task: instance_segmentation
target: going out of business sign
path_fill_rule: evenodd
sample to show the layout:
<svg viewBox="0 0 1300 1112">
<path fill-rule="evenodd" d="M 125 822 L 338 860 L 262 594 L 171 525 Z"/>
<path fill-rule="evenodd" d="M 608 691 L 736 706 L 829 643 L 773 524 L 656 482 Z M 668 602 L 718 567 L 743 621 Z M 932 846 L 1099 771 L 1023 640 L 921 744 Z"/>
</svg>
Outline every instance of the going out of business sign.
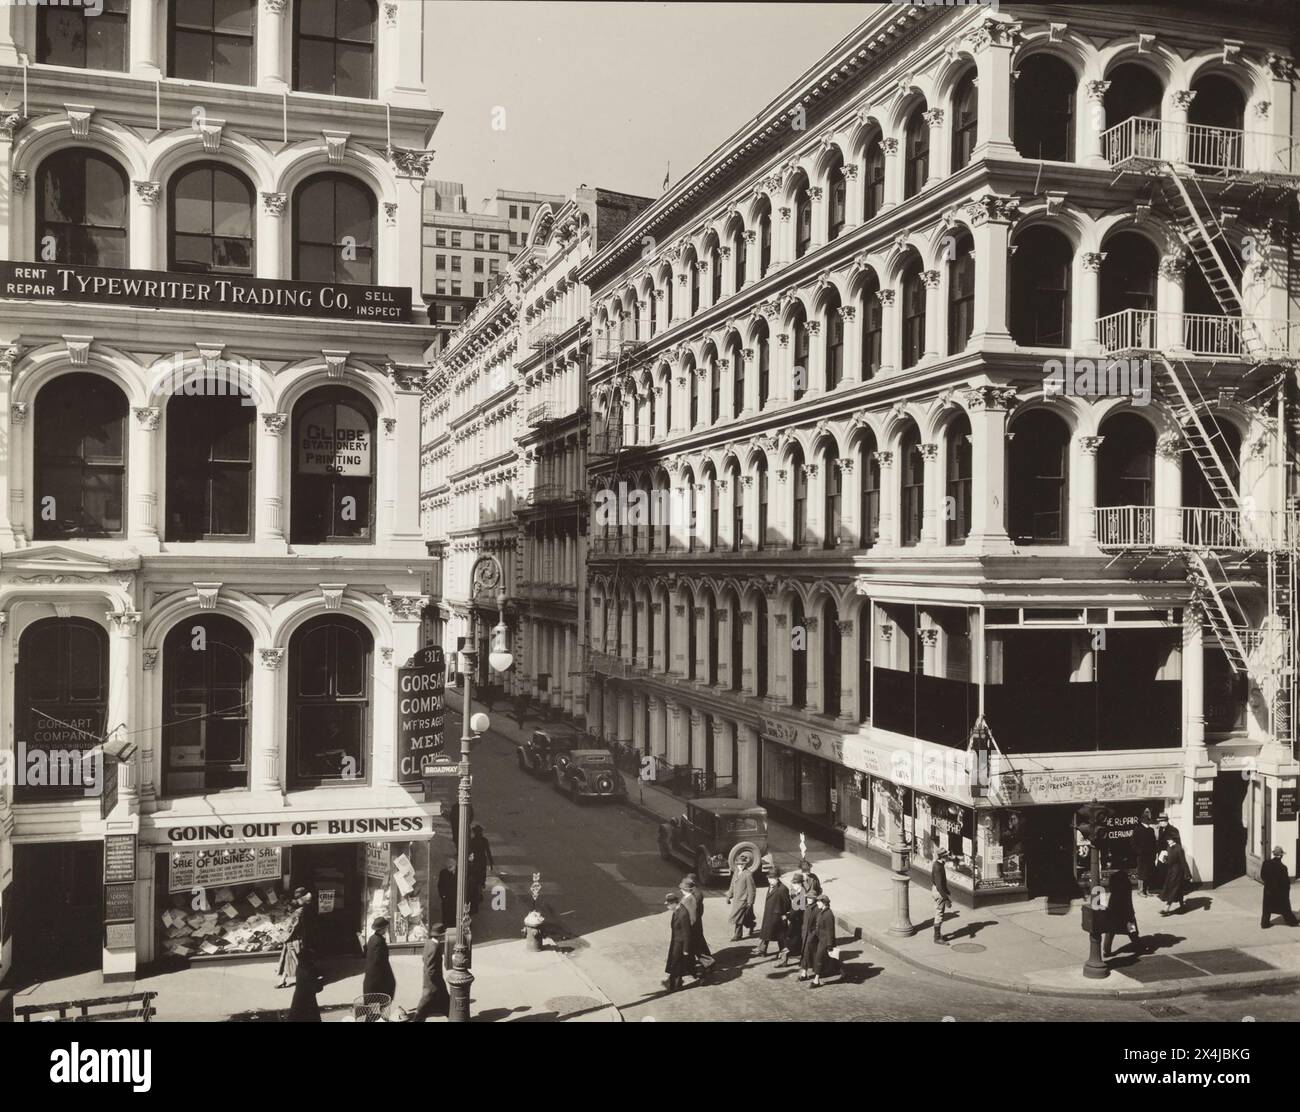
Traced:
<svg viewBox="0 0 1300 1112">
<path fill-rule="evenodd" d="M 401 287 L 335 284 L 260 278 L 252 276 L 196 274 L 95 267 L 48 262 L 0 261 L 0 297 L 43 302 L 85 302 L 162 309 L 260 313 L 296 317 L 403 322 L 411 321 L 411 291 Z"/>
<path fill-rule="evenodd" d="M 443 755 L 444 745 L 446 664 L 442 647 L 435 645 L 418 650 L 398 672 L 397 690 L 398 696 L 397 776 L 398 784 L 420 783 L 424 765 Z"/>
</svg>

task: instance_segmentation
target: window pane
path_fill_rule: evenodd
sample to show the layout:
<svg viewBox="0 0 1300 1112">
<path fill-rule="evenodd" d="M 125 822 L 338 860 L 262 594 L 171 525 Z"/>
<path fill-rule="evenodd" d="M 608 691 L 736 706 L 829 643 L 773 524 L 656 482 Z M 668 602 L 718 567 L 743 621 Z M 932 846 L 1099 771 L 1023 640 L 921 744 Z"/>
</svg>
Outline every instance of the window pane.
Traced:
<svg viewBox="0 0 1300 1112">
<path fill-rule="evenodd" d="M 295 213 L 299 239 L 306 242 L 330 244 L 334 242 L 334 180 L 326 178 L 314 181 L 301 189 L 298 195 Z"/>
<path fill-rule="evenodd" d="M 84 485 L 83 513 L 88 531 L 93 532 L 120 532 L 122 528 L 122 498 L 123 476 L 121 471 L 98 471 L 87 473 Z"/>
<path fill-rule="evenodd" d="M 206 81 L 211 80 L 211 40 L 209 35 L 199 31 L 184 30 L 178 27 L 173 34 L 172 56 L 170 70 L 171 76 L 193 80 Z"/>
<path fill-rule="evenodd" d="M 363 706 L 323 704 L 298 707 L 297 769 L 300 775 L 315 778 L 338 778 L 342 775 L 344 758 L 351 757 L 353 772 L 362 772 L 364 755 Z"/>
<path fill-rule="evenodd" d="M 243 239 L 217 239 L 212 242 L 212 265 L 214 269 L 244 271 L 252 271 L 252 255 L 250 241 Z"/>
<path fill-rule="evenodd" d="M 121 174 L 110 162 L 97 158 L 85 158 L 85 223 L 113 228 L 126 228 L 127 202 L 125 187 Z"/>
<path fill-rule="evenodd" d="M 107 10 L 87 22 L 86 39 L 86 68 L 122 71 L 127 70 L 127 23 L 124 9 L 116 14 L 110 14 Z"/>
<path fill-rule="evenodd" d="M 251 39 L 230 37 L 219 37 L 214 41 L 213 50 L 212 80 L 232 84 L 249 85 L 253 83 L 253 44 Z"/>
<path fill-rule="evenodd" d="M 297 45 L 298 57 L 296 86 L 298 90 L 316 93 L 331 93 L 333 89 L 334 63 L 334 50 L 332 44 L 301 38 Z M 308 12 L 315 12 L 330 5 L 320 3 L 298 4 L 298 10 L 303 13 L 304 24 Z"/>
<path fill-rule="evenodd" d="M 312 2 L 295 4 L 301 34 L 332 38 L 335 30 L 335 4 L 328 0 L 312 0 Z"/>
<path fill-rule="evenodd" d="M 373 49 L 368 46 L 357 46 L 340 44 L 335 53 L 335 95 L 358 98 L 368 98 L 372 96 L 372 71 Z"/>
<path fill-rule="evenodd" d="M 58 652 L 57 626 L 47 625 L 34 630 L 22 639 L 21 658 L 26 676 L 29 697 L 37 702 L 57 699 L 60 693 L 59 687 L 64 671 Z"/>
<path fill-rule="evenodd" d="M 213 175 L 211 170 L 204 168 L 186 173 L 176 181 L 173 192 L 173 225 L 178 231 L 205 234 L 212 232 L 212 201 Z"/>
<path fill-rule="evenodd" d="M 365 645 L 360 635 L 353 630 L 339 626 L 336 630 L 336 672 L 335 693 L 341 697 L 356 697 L 365 695 L 366 683 L 365 669 L 366 659 Z"/>
<path fill-rule="evenodd" d="M 212 533 L 222 535 L 246 535 L 249 531 L 249 469 L 241 466 L 213 468 L 211 481 Z"/>
<path fill-rule="evenodd" d="M 213 4 L 213 24 L 218 30 L 230 33 L 240 33 L 251 36 L 254 30 L 254 5 L 252 0 L 216 0 Z"/>
<path fill-rule="evenodd" d="M 204 757 L 207 764 L 237 764 L 244 762 L 244 739 L 247 725 L 241 718 L 229 718 L 212 716 L 205 721 L 205 746 Z"/>
<path fill-rule="evenodd" d="M 238 237 L 252 237 L 251 194 L 245 183 L 234 174 L 222 171 L 213 171 L 212 230 L 221 236 Z"/>
<path fill-rule="evenodd" d="M 373 224 L 371 198 L 367 192 L 349 182 L 337 181 L 335 187 L 335 209 L 334 232 L 338 243 L 345 236 L 351 236 L 359 247 L 369 247 L 373 245 Z"/>
<path fill-rule="evenodd" d="M 335 0 L 337 38 L 373 43 L 374 33 L 375 4 L 370 0 Z"/>
<path fill-rule="evenodd" d="M 303 636 L 298 647 L 299 663 L 297 692 L 300 696 L 315 697 L 325 696 L 329 689 L 329 655 L 331 627 L 326 626 L 313 629 Z"/>
<path fill-rule="evenodd" d="M 348 261 L 341 258 L 337 272 L 337 280 L 344 283 L 361 284 L 370 284 L 373 280 L 373 258 L 372 251 L 368 248 L 357 248 L 355 260 Z"/>
<path fill-rule="evenodd" d="M 369 536 L 370 490 L 371 480 L 367 478 L 339 478 L 335 484 L 336 504 L 333 516 L 333 535 L 337 537 L 350 537 L 363 538 Z"/>
<path fill-rule="evenodd" d="M 297 277 L 303 281 L 330 282 L 334 281 L 334 261 L 336 257 L 336 250 L 329 246 L 299 246 L 297 256 Z"/>
</svg>

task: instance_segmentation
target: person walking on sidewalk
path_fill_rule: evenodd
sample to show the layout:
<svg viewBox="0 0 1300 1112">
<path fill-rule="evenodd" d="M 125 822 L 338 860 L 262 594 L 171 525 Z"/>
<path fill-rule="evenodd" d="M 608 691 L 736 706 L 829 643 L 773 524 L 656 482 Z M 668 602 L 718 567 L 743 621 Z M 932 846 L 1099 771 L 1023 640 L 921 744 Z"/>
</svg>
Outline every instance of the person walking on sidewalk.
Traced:
<svg viewBox="0 0 1300 1112">
<path fill-rule="evenodd" d="M 456 904 L 456 857 L 448 857 L 437 878 L 437 890 L 441 907 L 441 920 L 444 925 L 448 925 L 454 930 L 460 918 Z"/>
<path fill-rule="evenodd" d="M 679 990 L 682 986 L 682 977 L 692 970 L 691 937 L 691 924 L 689 912 L 681 905 L 681 895 L 677 892 L 668 892 L 664 898 L 664 904 L 670 915 L 670 944 L 665 969 L 668 976 L 665 985 L 670 992 Z"/>
<path fill-rule="evenodd" d="M 796 873 L 791 877 L 790 905 L 778 954 L 777 966 L 782 967 L 793 957 L 797 955 L 802 965 L 803 929 L 808 908 L 807 902 L 808 897 L 803 885 L 803 874 Z"/>
<path fill-rule="evenodd" d="M 362 989 L 363 995 L 380 994 L 387 996 L 391 1002 L 395 1000 L 396 982 L 389 958 L 389 948 L 385 936 L 389 926 L 389 920 L 381 915 L 372 921 L 372 934 L 365 945 L 363 985 Z"/>
<path fill-rule="evenodd" d="M 491 848 L 481 825 L 473 825 L 467 848 L 468 859 L 468 894 L 471 906 L 471 913 L 477 913 L 480 905 L 489 867 L 495 868 Z"/>
<path fill-rule="evenodd" d="M 790 893 L 782 881 L 780 870 L 774 866 L 770 878 L 771 882 L 766 893 L 759 940 L 754 952 L 761 956 L 766 956 L 769 944 L 775 942 L 780 950 L 783 946 L 786 922 L 791 906 Z"/>
<path fill-rule="evenodd" d="M 317 996 L 323 986 L 318 971 L 315 957 L 311 950 L 304 948 L 299 959 L 293 996 L 287 1016 L 288 1022 L 322 1022 Z"/>
<path fill-rule="evenodd" d="M 752 935 L 754 921 L 753 908 L 756 897 L 756 884 L 751 870 L 749 856 L 742 854 L 735 859 L 727 900 L 732 909 L 729 914 L 729 920 L 733 926 L 732 941 L 742 941 L 747 927 Z"/>
<path fill-rule="evenodd" d="M 1286 924 L 1292 927 L 1299 925 L 1290 903 L 1290 879 L 1287 868 L 1283 862 L 1284 850 L 1279 845 L 1273 849 L 1271 859 L 1262 864 L 1260 877 L 1263 887 L 1263 899 L 1261 929 L 1270 928 L 1272 914 L 1280 914 Z"/>
<path fill-rule="evenodd" d="M 431 927 L 429 939 L 425 943 L 422 953 L 423 979 L 421 998 L 411 1018 L 412 1022 L 423 1022 L 430 1016 L 448 1017 L 450 999 L 443 968 L 445 959 L 445 927 L 440 923 Z"/>
<path fill-rule="evenodd" d="M 1131 880 L 1126 870 L 1120 867 L 1110 876 L 1108 884 L 1109 896 L 1107 915 L 1111 930 L 1103 934 L 1103 957 L 1112 956 L 1112 949 L 1116 928 L 1129 936 L 1129 946 L 1136 949 L 1140 944 L 1140 937 L 1136 920 L 1132 896 L 1133 889 Z"/>
<path fill-rule="evenodd" d="M 679 885 L 682 905 L 686 908 L 691 920 L 691 947 L 692 961 L 696 978 L 702 980 L 714 963 L 711 950 L 704 935 L 703 918 L 704 892 L 698 885 L 694 874 L 688 874 Z"/>
<path fill-rule="evenodd" d="M 1178 840 L 1175 836 L 1169 842 L 1164 854 L 1165 876 L 1161 892 L 1161 898 L 1165 904 L 1160 914 L 1165 915 L 1172 913 L 1173 905 L 1177 903 L 1179 912 L 1184 911 L 1184 900 L 1188 884 L 1191 879 L 1184 852 Z"/>
<path fill-rule="evenodd" d="M 829 972 L 831 963 L 830 952 L 834 945 L 835 925 L 834 915 L 830 910 L 830 899 L 823 894 L 817 897 L 812 907 L 808 910 L 805 922 L 804 943 L 801 965 L 800 979 L 805 980 L 811 974 L 813 987 L 820 987 L 822 975 Z"/>
<path fill-rule="evenodd" d="M 276 988 L 288 987 L 296 981 L 296 973 L 304 947 L 304 941 L 307 928 L 306 918 L 308 911 L 309 893 L 305 887 L 297 887 L 294 892 L 291 902 L 295 909 L 290 916 L 288 932 L 283 943 L 277 970 L 279 978 Z"/>
<path fill-rule="evenodd" d="M 948 850 L 940 849 L 936 856 L 931 875 L 935 909 L 933 923 L 933 939 L 936 944 L 949 945 L 948 941 L 942 937 L 942 927 L 945 913 L 953 904 L 946 874 L 945 861 L 950 855 Z"/>
<path fill-rule="evenodd" d="M 1136 864 L 1140 891 L 1142 896 L 1150 896 L 1150 886 L 1154 871 L 1157 849 L 1155 832 L 1152 825 L 1151 810 L 1148 808 L 1143 810 L 1140 822 L 1135 830 L 1135 842 Z"/>
</svg>

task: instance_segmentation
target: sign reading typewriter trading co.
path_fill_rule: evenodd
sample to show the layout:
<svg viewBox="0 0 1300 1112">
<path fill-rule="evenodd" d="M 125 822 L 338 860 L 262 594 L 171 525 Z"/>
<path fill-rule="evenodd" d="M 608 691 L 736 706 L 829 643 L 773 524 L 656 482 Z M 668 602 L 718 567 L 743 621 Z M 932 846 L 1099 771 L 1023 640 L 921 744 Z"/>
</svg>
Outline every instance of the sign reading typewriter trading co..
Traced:
<svg viewBox="0 0 1300 1112">
<path fill-rule="evenodd" d="M 433 645 L 417 651 L 398 672 L 398 694 L 397 781 L 403 785 L 421 782 L 423 767 L 443 755 L 444 747 L 446 662 L 441 646 Z"/>
<path fill-rule="evenodd" d="M 86 302 L 154 308 L 232 312 L 245 311 L 299 317 L 406 322 L 411 321 L 411 291 L 401 287 L 332 284 L 259 278 L 250 276 L 193 274 L 104 268 L 65 264 L 2 261 L 0 265 L 0 297 L 38 301 Z"/>
</svg>

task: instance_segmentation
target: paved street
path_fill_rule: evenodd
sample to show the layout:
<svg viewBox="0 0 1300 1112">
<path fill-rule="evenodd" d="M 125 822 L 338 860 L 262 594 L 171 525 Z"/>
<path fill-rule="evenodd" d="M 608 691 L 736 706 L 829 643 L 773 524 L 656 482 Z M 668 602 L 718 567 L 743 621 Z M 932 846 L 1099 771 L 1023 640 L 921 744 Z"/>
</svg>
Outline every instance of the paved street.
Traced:
<svg viewBox="0 0 1300 1112">
<path fill-rule="evenodd" d="M 564 924 L 575 961 L 620 1010 L 626 1020 L 942 1020 L 1149 1020 L 1154 1019 L 1295 1020 L 1300 989 L 1266 992 L 1229 992 L 1151 1001 L 1058 999 L 991 990 L 923 972 L 862 942 L 847 945 L 845 977 L 816 990 L 798 982 L 795 968 L 749 957 L 751 944 L 730 944 L 723 893 L 715 888 L 705 906 L 706 933 L 720 965 L 708 984 L 666 995 L 662 986 L 667 928 L 661 897 L 678 882 L 685 869 L 661 860 L 656 845 L 656 823 L 630 805 L 574 805 L 545 781 L 529 777 L 516 766 L 513 741 L 492 733 L 474 749 L 474 804 L 476 820 L 485 827 L 510 896 L 505 911 L 483 910 L 476 918 L 476 968 L 492 960 L 489 939 L 518 938 L 523 912 L 520 902 L 536 870 L 542 874 L 543 897 Z M 449 710 L 447 738 L 460 737 L 460 716 Z"/>
</svg>

